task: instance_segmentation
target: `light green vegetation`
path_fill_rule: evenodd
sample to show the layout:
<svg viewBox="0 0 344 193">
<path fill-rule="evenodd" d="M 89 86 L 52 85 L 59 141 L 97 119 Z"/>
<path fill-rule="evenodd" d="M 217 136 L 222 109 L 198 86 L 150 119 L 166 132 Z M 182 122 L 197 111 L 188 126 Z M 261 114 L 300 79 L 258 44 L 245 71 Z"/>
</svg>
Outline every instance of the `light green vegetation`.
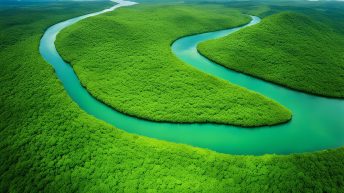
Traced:
<svg viewBox="0 0 344 193">
<path fill-rule="evenodd" d="M 287 121 L 291 118 L 291 113 L 279 104 L 259 94 L 247 90 L 205 74 L 182 62 L 173 55 L 170 45 L 177 38 L 186 35 L 241 25 L 249 21 L 248 17 L 237 11 L 221 6 L 148 6 L 138 5 L 130 8 L 122 8 L 117 11 L 88 19 L 80 22 L 66 29 L 58 36 L 57 47 L 63 58 L 71 63 L 82 83 L 95 97 L 119 111 L 134 116 L 156 121 L 183 122 L 208 122 L 250 126 L 270 125 Z"/>
<path fill-rule="evenodd" d="M 238 156 L 226 155 L 187 146 L 164 142 L 128 134 L 90 116 L 81 110 L 77 106 L 67 95 L 57 78 L 51 66 L 43 61 L 38 51 L 39 39 L 46 27 L 61 20 L 69 18 L 101 7 L 94 4 L 73 4 L 73 8 L 59 4 L 31 7 L 31 16 L 28 21 L 27 8 L 12 8 L 6 11 L 0 11 L 1 20 L 0 25 L 1 42 L 0 59 L 1 66 L 0 79 L 0 192 L 61 192 L 65 193 L 74 192 L 199 192 L 343 192 L 344 188 L 344 148 L 320 152 L 285 156 L 268 155 L 264 156 Z M 12 43 L 3 44 L 5 40 Z"/>
<path fill-rule="evenodd" d="M 201 43 L 198 48 L 201 53 L 212 60 L 231 69 L 245 73 L 298 90 L 314 94 L 332 97 L 344 97 L 344 33 L 343 29 L 344 25 L 344 14 L 335 14 L 327 15 L 321 12 L 309 12 L 308 16 L 298 13 L 288 12 L 284 12 L 267 17 L 259 24 L 242 30 L 236 33 L 226 37 Z"/>
</svg>

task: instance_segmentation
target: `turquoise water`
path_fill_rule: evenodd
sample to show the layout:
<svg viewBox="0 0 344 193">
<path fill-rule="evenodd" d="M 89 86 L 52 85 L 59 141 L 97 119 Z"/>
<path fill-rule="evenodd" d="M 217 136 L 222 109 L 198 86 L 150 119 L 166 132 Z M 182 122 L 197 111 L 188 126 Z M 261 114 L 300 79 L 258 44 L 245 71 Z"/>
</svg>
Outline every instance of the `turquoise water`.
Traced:
<svg viewBox="0 0 344 193">
<path fill-rule="evenodd" d="M 168 141 L 211 149 L 222 153 L 259 155 L 268 153 L 285 154 L 300 152 L 305 152 L 338 147 L 344 145 L 344 100 L 332 99 L 314 96 L 291 90 L 241 74 L 227 69 L 210 61 L 198 54 L 196 47 L 198 43 L 209 39 L 218 38 L 227 35 L 247 26 L 181 38 L 173 43 L 172 50 L 178 58 L 200 70 L 255 91 L 272 98 L 292 110 L 294 118 L 289 123 L 272 127 L 244 128 L 226 125 L 210 124 L 189 124 L 159 123 L 139 119 L 122 114 L 94 99 L 81 84 L 70 65 L 64 62 L 56 50 L 54 43 L 57 34 L 63 29 L 83 19 L 109 11 L 113 10 L 121 6 L 128 6 L 134 3 L 122 0 L 118 5 L 103 11 L 71 19 L 57 24 L 47 29 L 40 42 L 40 52 L 44 59 L 53 66 L 59 79 L 70 96 L 80 107 L 88 113 L 116 127 L 128 132 Z M 249 25 L 254 25 L 261 20 L 257 17 L 253 17 Z"/>
</svg>

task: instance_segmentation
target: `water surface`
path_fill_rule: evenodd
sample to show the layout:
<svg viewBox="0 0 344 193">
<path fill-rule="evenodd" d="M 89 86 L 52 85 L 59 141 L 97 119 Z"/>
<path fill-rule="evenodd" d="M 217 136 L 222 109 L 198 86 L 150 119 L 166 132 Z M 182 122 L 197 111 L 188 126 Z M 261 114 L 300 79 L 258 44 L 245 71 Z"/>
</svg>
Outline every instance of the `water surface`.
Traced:
<svg viewBox="0 0 344 193">
<path fill-rule="evenodd" d="M 40 43 L 40 52 L 44 59 L 53 66 L 59 79 L 70 96 L 83 110 L 99 119 L 128 132 L 168 141 L 206 148 L 224 153 L 239 154 L 250 154 L 259 155 L 268 153 L 285 154 L 300 152 L 305 152 L 338 147 L 344 145 L 344 100 L 330 99 L 306 94 L 285 88 L 245 75 L 227 69 L 208 60 L 199 54 L 196 49 L 197 44 L 206 40 L 225 36 L 247 26 L 256 24 L 261 20 L 257 17 L 252 17 L 252 21 L 248 25 L 236 28 L 181 38 L 173 43 L 172 48 L 175 55 L 186 63 L 204 72 L 242 86 L 260 93 L 275 100 L 293 111 L 293 118 L 289 123 L 272 127 L 244 128 L 229 125 L 207 124 L 190 124 L 160 123 L 138 119 L 118 112 L 93 98 L 81 84 L 70 65 L 64 62 L 56 50 L 54 43 L 57 35 L 61 30 L 83 19 L 116 9 L 122 6 L 129 6 L 135 3 L 127 1 L 120 1 L 118 5 L 106 10 L 74 18 L 57 24 L 47 29 Z"/>
</svg>

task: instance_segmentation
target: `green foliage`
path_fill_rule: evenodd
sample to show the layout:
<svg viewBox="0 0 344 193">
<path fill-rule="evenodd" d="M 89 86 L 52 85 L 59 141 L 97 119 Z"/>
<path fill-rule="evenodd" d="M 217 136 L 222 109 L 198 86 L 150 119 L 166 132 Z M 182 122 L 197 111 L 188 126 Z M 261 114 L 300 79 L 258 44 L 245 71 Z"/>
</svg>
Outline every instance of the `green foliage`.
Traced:
<svg viewBox="0 0 344 193">
<path fill-rule="evenodd" d="M 31 36 L 37 34 L 37 30 L 35 25 L 31 25 L 34 20 L 40 28 L 42 33 L 46 29 L 44 28 L 55 23 L 49 20 L 45 20 L 45 16 L 48 12 L 56 17 L 56 22 L 62 21 L 66 19 L 69 19 L 68 16 L 81 14 L 90 12 L 98 10 L 103 7 L 112 5 L 114 3 L 108 2 L 89 2 L 85 3 L 75 2 L 65 2 L 64 4 L 51 2 L 30 3 L 20 2 L 15 3 L 1 4 L 0 7 L 1 14 L 0 23 L 0 27 L 1 31 L 0 36 L 0 50 L 4 50 L 7 46 L 14 45 L 20 41 L 24 41 L 26 37 Z M 68 15 L 64 14 L 66 13 L 60 10 L 68 8 Z M 7 34 L 11 34 L 14 38 L 9 38 Z M 40 23 L 36 22 L 39 21 Z"/>
<path fill-rule="evenodd" d="M 237 11 L 221 6 L 195 6 L 189 5 L 180 6 L 152 5 L 146 6 L 141 5 L 132 7 L 120 9 L 116 11 L 82 21 L 66 29 L 58 36 L 57 47 L 62 56 L 71 63 L 82 83 L 95 97 L 118 110 L 130 115 L 156 121 L 185 122 L 208 122 L 251 126 L 270 125 L 288 121 L 291 117 L 291 113 L 279 104 L 259 94 L 252 92 L 203 73 L 180 61 L 172 54 L 170 45 L 175 39 L 186 35 L 220 29 L 227 27 L 240 25 L 249 21 L 248 17 Z"/>
<path fill-rule="evenodd" d="M 73 17 L 77 14 L 84 14 L 86 10 L 96 9 L 94 5 L 86 4 L 82 10 L 78 4 L 74 8 L 79 12 L 74 12 L 66 6 L 61 9 L 54 7 L 37 7 L 37 16 L 25 23 L 25 29 L 18 25 L 11 28 L 12 33 L 8 33 L 10 28 L 0 28 L 1 38 L 22 39 L 0 50 L 0 61 L 1 65 L 0 78 L 0 192 L 61 192 L 65 193 L 73 192 L 207 192 L 291 192 L 343 192 L 344 161 L 344 148 L 319 152 L 285 156 L 268 155 L 264 156 L 237 156 L 221 154 L 188 146 L 169 143 L 129 134 L 113 127 L 86 114 L 67 95 L 49 64 L 45 63 L 38 52 L 38 44 L 44 29 L 57 21 Z M 27 12 L 12 7 L 6 14 L 0 10 L 0 16 L 16 15 L 18 22 L 27 19 Z M 16 30 L 22 30 L 22 36 L 14 36 Z M 2 19 L 0 25 L 4 24 Z"/>
<path fill-rule="evenodd" d="M 332 97 L 344 97 L 344 33 L 343 29 L 344 25 L 344 13 L 338 14 L 311 11 L 308 16 L 298 13 L 285 12 L 267 17 L 259 24 L 242 30 L 229 36 L 219 39 L 207 41 L 199 45 L 199 51 L 208 58 L 231 69 L 245 73 L 288 87 L 298 90 L 314 94 Z M 337 22 L 330 21 L 336 19 Z"/>
</svg>

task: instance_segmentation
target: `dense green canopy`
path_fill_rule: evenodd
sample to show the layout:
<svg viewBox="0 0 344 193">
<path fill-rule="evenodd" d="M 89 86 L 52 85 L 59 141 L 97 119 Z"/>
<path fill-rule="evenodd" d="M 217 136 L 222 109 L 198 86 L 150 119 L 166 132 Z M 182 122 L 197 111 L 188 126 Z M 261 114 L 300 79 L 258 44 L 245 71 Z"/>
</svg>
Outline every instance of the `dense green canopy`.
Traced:
<svg viewBox="0 0 344 193">
<path fill-rule="evenodd" d="M 70 6 L 60 2 L 55 5 L 34 6 L 6 9 L 0 9 L 0 16 L 7 20 L 0 20 L 0 62 L 1 66 L 0 75 L 0 192 L 65 192 L 207 192 L 344 192 L 344 148 L 325 151 L 284 156 L 272 155 L 258 156 L 241 156 L 227 155 L 193 147 L 165 142 L 129 134 L 98 120 L 82 111 L 67 95 L 51 67 L 43 60 L 38 51 L 38 46 L 41 35 L 47 27 L 59 21 L 102 8 L 105 4 L 74 4 Z"/>
<path fill-rule="evenodd" d="M 295 89 L 310 93 L 332 97 L 344 98 L 344 30 L 344 16 L 343 12 L 333 13 L 327 13 L 323 11 L 308 12 L 308 15 L 292 12 L 287 12 L 273 15 L 266 18 L 259 24 L 240 31 L 230 36 L 205 42 L 199 45 L 199 51 L 212 60 L 229 68 L 255 76 Z"/>
<path fill-rule="evenodd" d="M 193 5 L 175 6 L 137 5 L 133 7 L 120 9 L 114 12 L 91 18 L 80 22 L 62 31 L 57 37 L 57 48 L 63 58 L 70 62 L 83 85 L 89 90 L 91 94 L 105 103 L 124 113 L 142 118 L 157 121 L 182 122 L 207 122 L 231 124 L 246 126 L 270 125 L 287 121 L 291 118 L 291 113 L 285 108 L 273 101 L 261 95 L 198 71 L 194 68 L 182 62 L 172 53 L 170 45 L 179 37 L 200 32 L 212 31 L 218 29 L 245 24 L 249 21 L 249 17 L 228 7 L 211 5 L 205 6 Z"/>
</svg>

